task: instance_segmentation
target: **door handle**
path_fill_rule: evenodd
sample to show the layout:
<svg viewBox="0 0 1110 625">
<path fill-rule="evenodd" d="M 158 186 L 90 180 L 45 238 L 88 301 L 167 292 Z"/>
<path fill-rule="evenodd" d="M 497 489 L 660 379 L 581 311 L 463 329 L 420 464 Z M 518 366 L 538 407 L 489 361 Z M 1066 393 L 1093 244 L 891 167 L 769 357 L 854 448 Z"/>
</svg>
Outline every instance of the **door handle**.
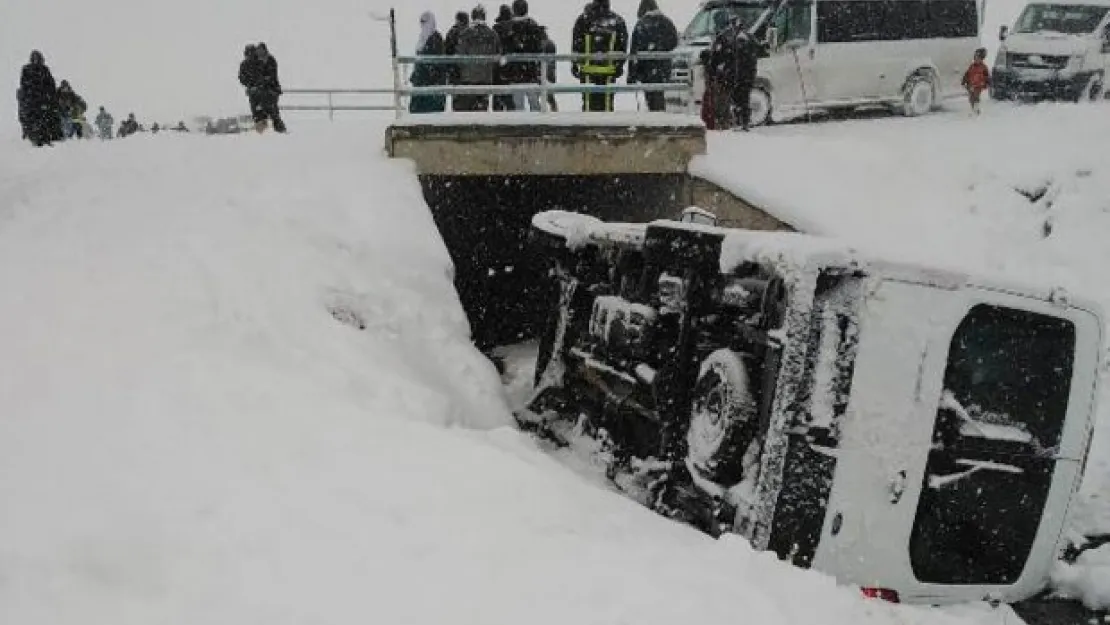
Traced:
<svg viewBox="0 0 1110 625">
<path fill-rule="evenodd" d="M 907 482 L 907 474 L 905 470 L 901 470 L 893 477 L 891 479 L 889 483 L 890 499 L 892 504 L 896 504 L 900 502 L 905 493 Z"/>
</svg>

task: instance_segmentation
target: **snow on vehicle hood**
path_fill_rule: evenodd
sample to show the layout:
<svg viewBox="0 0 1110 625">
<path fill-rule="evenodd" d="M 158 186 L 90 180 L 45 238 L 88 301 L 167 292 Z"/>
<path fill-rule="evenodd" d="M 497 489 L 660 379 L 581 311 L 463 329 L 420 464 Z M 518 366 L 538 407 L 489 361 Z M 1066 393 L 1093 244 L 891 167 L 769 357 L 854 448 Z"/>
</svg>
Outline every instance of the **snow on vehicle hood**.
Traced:
<svg viewBox="0 0 1110 625">
<path fill-rule="evenodd" d="M 1085 53 L 1089 45 L 1087 39 L 1082 36 L 1051 32 L 1039 32 L 1037 33 L 1023 33 L 1010 35 L 1003 44 L 1002 49 L 1007 52 L 1025 54 L 1038 54 L 1054 56 L 1071 56 Z"/>
</svg>

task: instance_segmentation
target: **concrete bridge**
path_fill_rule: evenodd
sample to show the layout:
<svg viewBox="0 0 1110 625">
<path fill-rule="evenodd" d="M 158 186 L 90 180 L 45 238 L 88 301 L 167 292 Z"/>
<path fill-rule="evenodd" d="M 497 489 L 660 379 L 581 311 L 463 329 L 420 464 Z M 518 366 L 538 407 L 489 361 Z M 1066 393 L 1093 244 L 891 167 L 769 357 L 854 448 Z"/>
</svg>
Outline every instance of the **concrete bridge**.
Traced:
<svg viewBox="0 0 1110 625">
<path fill-rule="evenodd" d="M 590 214 L 609 221 L 641 222 L 675 217 L 687 206 L 698 206 L 716 213 L 723 225 L 762 230 L 791 229 L 785 224 L 751 203 L 687 172 L 692 159 L 707 152 L 706 131 L 699 119 L 690 116 L 661 114 L 554 113 L 541 115 L 525 113 L 447 114 L 405 116 L 388 128 L 385 140 L 388 155 L 414 161 L 428 203 L 456 266 L 456 284 L 474 330 L 476 342 L 485 346 L 513 342 L 534 335 L 548 305 L 542 273 L 546 269 L 542 259 L 533 258 L 526 243 L 531 217 L 544 210 L 559 209 Z"/>
</svg>

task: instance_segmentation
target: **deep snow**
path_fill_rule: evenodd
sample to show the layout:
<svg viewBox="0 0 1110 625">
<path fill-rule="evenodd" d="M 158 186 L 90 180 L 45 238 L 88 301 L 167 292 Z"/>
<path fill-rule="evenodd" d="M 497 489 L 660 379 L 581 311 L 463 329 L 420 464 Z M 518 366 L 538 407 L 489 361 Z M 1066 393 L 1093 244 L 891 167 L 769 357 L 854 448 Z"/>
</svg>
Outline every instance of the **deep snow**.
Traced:
<svg viewBox="0 0 1110 625">
<path fill-rule="evenodd" d="M 38 624 L 241 623 L 614 623 L 956 623 L 947 613 L 868 601 L 824 577 L 785 566 L 735 540 L 713 541 L 581 479 L 509 426 L 509 410 L 494 368 L 468 345 L 466 324 L 450 282 L 448 260 L 408 166 L 385 159 L 376 147 L 382 129 L 302 126 L 289 137 L 142 136 L 122 142 L 65 144 L 43 151 L 9 143 L 0 148 L 0 309 L 4 310 L 0 386 L 0 623 Z M 1010 612 L 971 607 L 976 623 L 998 623 Z"/>
</svg>

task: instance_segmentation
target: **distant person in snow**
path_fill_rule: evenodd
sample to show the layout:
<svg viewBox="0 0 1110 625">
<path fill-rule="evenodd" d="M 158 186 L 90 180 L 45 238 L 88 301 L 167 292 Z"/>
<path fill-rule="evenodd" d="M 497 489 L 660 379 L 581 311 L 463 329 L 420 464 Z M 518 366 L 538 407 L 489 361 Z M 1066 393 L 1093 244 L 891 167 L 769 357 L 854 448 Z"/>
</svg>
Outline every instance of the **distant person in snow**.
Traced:
<svg viewBox="0 0 1110 625">
<path fill-rule="evenodd" d="M 458 54 L 464 56 L 495 56 L 501 54 L 500 40 L 496 33 L 486 22 L 487 17 L 484 7 L 478 6 L 472 10 L 470 24 L 459 36 Z M 460 64 L 459 84 L 468 85 L 494 85 L 497 77 L 498 62 L 489 62 L 473 61 Z M 467 111 L 476 112 L 489 110 L 490 95 L 458 95 L 453 98 L 452 106 L 454 111 Z"/>
<path fill-rule="evenodd" d="M 178 125 L 172 129 L 177 132 L 186 133 L 190 132 L 184 121 L 179 121 Z"/>
<path fill-rule="evenodd" d="M 556 55 L 558 52 L 557 44 L 550 37 L 546 26 L 541 26 L 544 39 L 542 49 L 542 53 L 546 55 Z M 557 84 L 558 80 L 558 70 L 556 62 L 550 61 L 547 66 L 546 82 L 549 84 Z M 558 108 L 557 99 L 554 93 L 549 92 L 547 95 L 547 104 L 550 112 L 557 112 Z"/>
<path fill-rule="evenodd" d="M 962 83 L 968 94 L 970 106 L 974 115 L 979 115 L 981 111 L 980 104 L 981 94 L 990 87 L 991 80 L 990 71 L 985 62 L 987 52 L 985 48 L 980 48 L 975 51 L 973 61 L 963 76 Z"/>
<path fill-rule="evenodd" d="M 677 48 L 679 41 L 679 34 L 672 20 L 661 12 L 656 0 L 642 0 L 638 10 L 638 21 L 631 36 L 630 53 L 635 54 L 645 52 L 671 52 Z M 628 82 L 633 83 L 654 84 L 670 82 L 672 63 L 667 60 L 648 60 L 640 61 L 632 60 L 629 65 Z M 665 110 L 665 93 L 661 91 L 646 91 L 645 95 L 648 111 L 661 112 Z"/>
<path fill-rule="evenodd" d="M 101 106 L 95 120 L 95 124 L 97 128 L 99 138 L 102 140 L 108 140 L 112 139 L 114 124 L 114 119 L 106 110 L 104 106 Z"/>
<path fill-rule="evenodd" d="M 501 4 L 493 29 L 498 36 L 503 53 L 511 47 L 512 9 L 508 4 Z M 498 111 L 513 111 L 513 97 L 510 93 L 493 96 L 493 110 Z M 505 68 L 503 65 L 498 68 L 495 85 L 504 85 L 508 84 L 505 73 Z"/>
<path fill-rule="evenodd" d="M 57 90 L 55 81 L 40 51 L 32 51 L 29 63 L 22 68 L 19 91 L 22 109 L 26 123 L 27 138 L 37 147 L 51 144 L 53 141 L 61 139 L 62 134 L 57 99 Z"/>
<path fill-rule="evenodd" d="M 455 22 L 448 31 L 445 40 L 445 44 L 444 53 L 449 56 L 453 56 L 458 54 L 458 48 L 459 38 L 462 32 L 469 26 L 470 20 L 470 16 L 467 12 L 459 11 L 455 17 Z M 445 67 L 447 68 L 447 79 L 449 84 L 457 84 L 459 72 L 459 65 L 450 65 Z"/>
<path fill-rule="evenodd" d="M 595 0 L 587 6 L 574 25 L 572 39 L 574 53 L 589 55 L 612 53 L 625 53 L 628 49 L 628 31 L 625 21 L 611 9 L 610 0 Z M 607 86 L 616 82 L 624 73 L 624 61 L 586 59 L 573 64 L 572 72 L 584 84 Z M 614 93 L 598 92 L 583 94 L 583 110 L 593 112 L 614 110 Z"/>
<path fill-rule="evenodd" d="M 508 47 L 502 49 L 505 55 L 515 54 L 534 55 L 542 53 L 544 36 L 543 28 L 529 15 L 529 6 L 527 0 L 514 0 L 511 8 L 513 15 L 508 28 Z M 503 73 L 505 84 L 521 85 L 540 84 L 540 63 L 532 61 L 518 61 L 506 64 L 503 68 Z M 527 93 L 517 93 L 512 95 L 514 110 L 522 111 L 526 110 L 537 111 L 541 110 L 540 94 L 538 89 Z"/>
<path fill-rule="evenodd" d="M 264 43 L 245 46 L 243 61 L 240 66 L 239 81 L 246 90 L 256 131 L 260 133 L 264 131 L 268 122 L 272 122 L 273 129 L 280 133 L 285 132 L 286 128 L 280 116 L 279 99 L 282 91 L 278 75 L 277 60 L 269 52 Z"/>
<path fill-rule="evenodd" d="M 280 113 L 280 97 L 283 92 L 279 77 L 278 66 L 278 61 L 269 51 L 265 42 L 259 42 L 256 47 L 256 52 L 262 64 L 262 70 L 263 76 L 261 94 L 261 109 L 277 133 L 286 133 L 286 127 Z"/>
<path fill-rule="evenodd" d="M 22 89 L 18 88 L 16 92 L 17 97 L 18 115 L 18 119 L 21 127 L 22 135 L 22 140 L 27 140 L 30 135 L 30 121 L 24 103 Z"/>
<path fill-rule="evenodd" d="M 87 105 L 84 99 L 75 92 L 67 80 L 62 80 L 57 91 L 57 101 L 63 132 L 64 139 L 69 139 L 75 137 L 82 139 Z"/>
<path fill-rule="evenodd" d="M 117 134 L 118 138 L 125 138 L 139 132 L 141 128 L 137 121 L 134 113 L 130 113 L 127 119 L 123 122 L 121 124 Z"/>
<path fill-rule="evenodd" d="M 416 48 L 417 56 L 440 56 L 444 55 L 445 41 L 437 29 L 435 15 L 430 11 L 425 11 L 420 17 L 420 32 Z M 421 63 L 418 59 L 409 81 L 415 87 L 423 87 L 445 85 L 447 81 L 446 66 L 432 63 Z M 409 111 L 415 114 L 443 112 L 446 107 L 446 95 L 421 94 L 410 96 Z"/>
</svg>

